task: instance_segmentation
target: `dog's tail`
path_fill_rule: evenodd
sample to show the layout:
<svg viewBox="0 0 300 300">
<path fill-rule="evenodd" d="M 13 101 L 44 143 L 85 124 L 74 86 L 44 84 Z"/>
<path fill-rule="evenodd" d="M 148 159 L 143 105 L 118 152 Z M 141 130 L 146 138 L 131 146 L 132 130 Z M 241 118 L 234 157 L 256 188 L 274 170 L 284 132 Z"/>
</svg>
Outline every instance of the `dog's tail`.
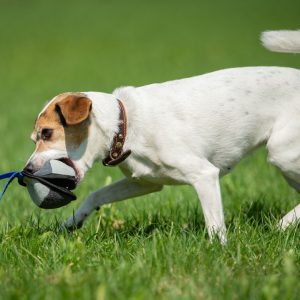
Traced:
<svg viewBox="0 0 300 300">
<path fill-rule="evenodd" d="M 278 31 L 266 31 L 262 33 L 261 38 L 261 39 L 263 46 L 272 51 L 278 52 L 295 53 L 300 53 L 300 30 L 280 30 Z"/>
</svg>

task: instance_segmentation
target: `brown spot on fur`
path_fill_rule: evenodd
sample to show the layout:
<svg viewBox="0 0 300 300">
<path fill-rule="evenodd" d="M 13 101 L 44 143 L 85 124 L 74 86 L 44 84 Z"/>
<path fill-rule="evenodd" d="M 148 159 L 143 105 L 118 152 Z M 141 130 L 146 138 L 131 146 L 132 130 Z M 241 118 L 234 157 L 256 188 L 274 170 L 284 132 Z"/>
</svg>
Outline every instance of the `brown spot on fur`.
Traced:
<svg viewBox="0 0 300 300">
<path fill-rule="evenodd" d="M 90 122 L 89 117 L 89 113 L 91 109 L 91 100 L 81 93 L 66 93 L 59 95 L 52 100 L 40 114 L 36 121 L 34 130 L 31 137 L 36 143 L 36 152 L 41 152 L 52 149 L 63 149 L 70 150 L 77 147 L 87 139 L 89 126 Z M 53 129 L 53 133 L 50 140 L 45 141 L 41 139 L 41 132 L 43 128 Z M 67 125 L 64 127 L 56 107 L 59 107 Z"/>
</svg>

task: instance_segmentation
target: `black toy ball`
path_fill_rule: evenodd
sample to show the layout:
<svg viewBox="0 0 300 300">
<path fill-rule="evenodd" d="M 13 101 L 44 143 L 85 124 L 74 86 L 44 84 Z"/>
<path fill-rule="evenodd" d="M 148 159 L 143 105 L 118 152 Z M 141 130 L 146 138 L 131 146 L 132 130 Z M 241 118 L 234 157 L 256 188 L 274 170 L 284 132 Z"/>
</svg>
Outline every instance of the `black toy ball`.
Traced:
<svg viewBox="0 0 300 300">
<path fill-rule="evenodd" d="M 76 176 L 75 172 L 73 168 L 58 160 L 50 160 L 38 171 L 32 174 L 25 171 L 22 172 L 24 176 L 19 182 L 22 185 L 26 185 L 27 188 L 32 200 L 38 207 L 46 209 L 52 209 L 61 207 L 66 205 L 70 203 L 71 201 L 76 200 L 76 196 L 69 190 L 75 189 L 76 185 Z"/>
</svg>

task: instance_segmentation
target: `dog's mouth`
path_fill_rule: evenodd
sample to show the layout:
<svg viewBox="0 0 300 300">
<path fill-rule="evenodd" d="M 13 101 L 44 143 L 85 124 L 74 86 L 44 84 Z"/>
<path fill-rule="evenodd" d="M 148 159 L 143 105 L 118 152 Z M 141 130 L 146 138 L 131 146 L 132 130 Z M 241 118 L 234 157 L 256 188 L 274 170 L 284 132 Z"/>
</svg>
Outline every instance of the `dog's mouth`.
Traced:
<svg viewBox="0 0 300 300">
<path fill-rule="evenodd" d="M 74 162 L 69 158 L 68 157 L 64 157 L 59 159 L 58 160 L 71 167 L 75 172 L 76 182 L 76 186 L 80 181 L 80 173 Z"/>
</svg>

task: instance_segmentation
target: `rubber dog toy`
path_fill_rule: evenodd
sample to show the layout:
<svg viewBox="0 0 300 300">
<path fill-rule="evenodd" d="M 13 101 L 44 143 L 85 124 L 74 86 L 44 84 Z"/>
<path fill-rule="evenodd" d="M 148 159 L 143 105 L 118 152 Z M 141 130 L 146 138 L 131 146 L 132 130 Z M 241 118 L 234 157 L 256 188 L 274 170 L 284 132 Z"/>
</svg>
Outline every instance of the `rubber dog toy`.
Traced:
<svg viewBox="0 0 300 300">
<path fill-rule="evenodd" d="M 64 206 L 76 199 L 76 195 L 70 191 L 76 188 L 76 175 L 73 168 L 58 160 L 50 160 L 38 171 L 33 174 L 25 171 L 19 172 L 11 172 L 0 175 L 0 180 L 2 179 L 9 178 L 8 179 L 0 195 L 0 201 L 3 196 L 7 188 L 12 181 L 16 178 L 18 178 L 19 185 L 26 186 L 32 200 L 38 207 L 46 209 L 52 209 Z"/>
</svg>

